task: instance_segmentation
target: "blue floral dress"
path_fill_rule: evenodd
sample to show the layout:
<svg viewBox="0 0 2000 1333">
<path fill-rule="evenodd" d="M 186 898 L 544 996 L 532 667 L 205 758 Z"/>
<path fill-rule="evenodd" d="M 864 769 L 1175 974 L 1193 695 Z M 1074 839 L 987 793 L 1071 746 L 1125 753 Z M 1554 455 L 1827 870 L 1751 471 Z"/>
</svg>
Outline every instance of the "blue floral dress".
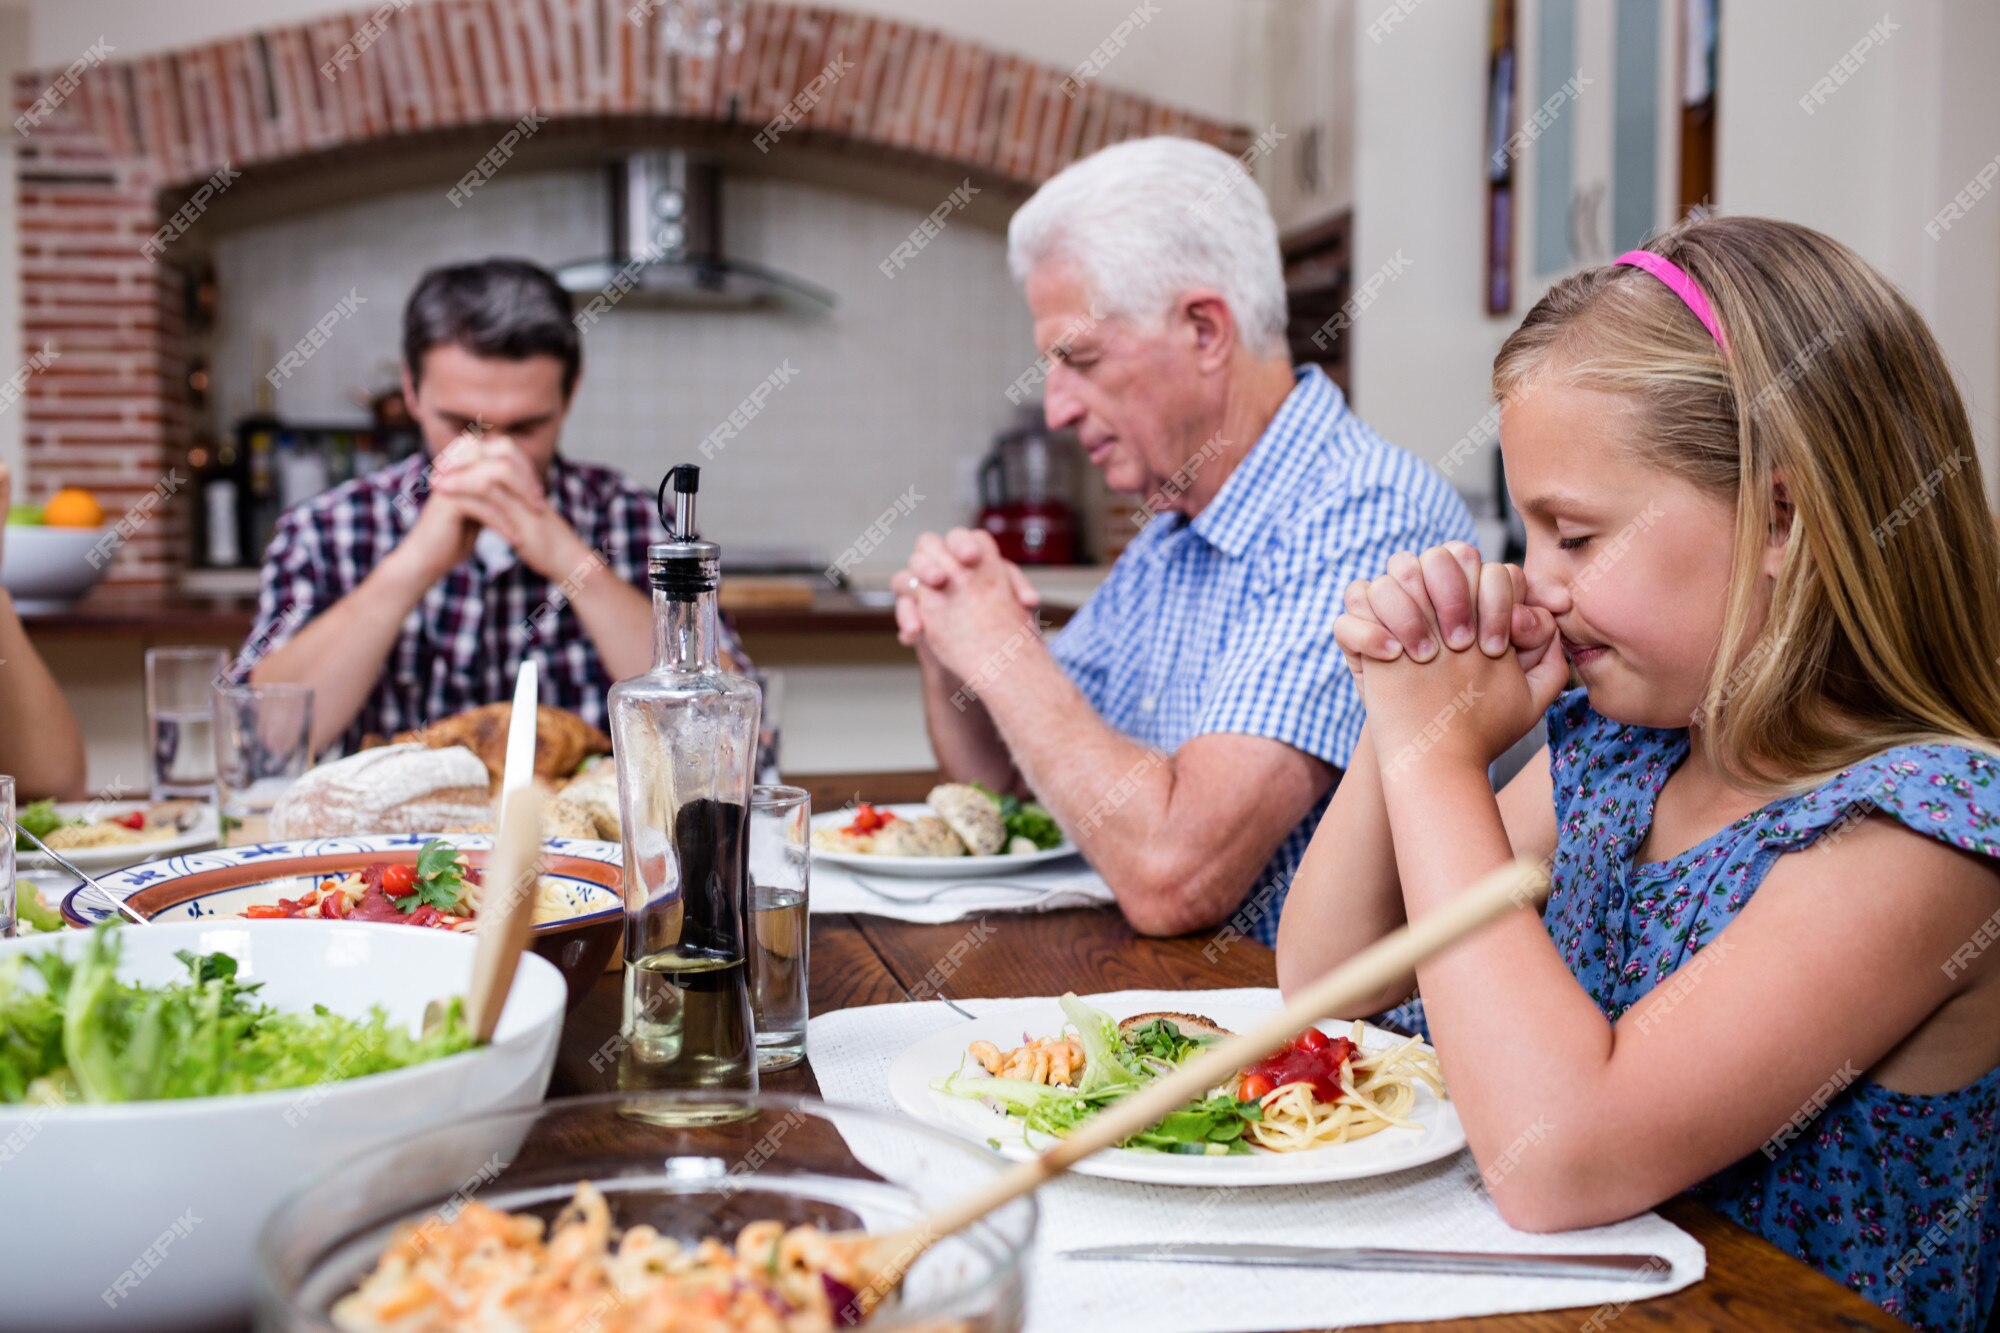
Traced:
<svg viewBox="0 0 2000 1333">
<path fill-rule="evenodd" d="M 1544 923 L 1573 973 L 1609 1019 L 1615 1020 L 1686 964 L 1690 971 L 1667 982 L 1656 1005 L 1674 1002 L 1677 989 L 1698 983 L 1701 955 L 1745 905 L 1779 856 L 1831 842 L 1872 811 L 1965 850 L 2000 858 L 2000 764 L 1970 749 L 1947 745 L 1905 746 L 1871 757 L 1809 792 L 1779 798 L 1667 861 L 1636 865 L 1661 787 L 1689 750 L 1688 732 L 1618 725 L 1591 710 L 1584 690 L 1560 698 L 1547 716 L 1559 839 Z M 1980 1330 L 1994 1307 L 2000 1271 L 2000 1068 L 1949 1094 L 1911 1095 L 1885 1089 L 1851 1066 L 1837 1073 L 1768 1145 L 1692 1188 L 1697 1198 L 1902 1318 L 1928 1330 Z M 1726 968 L 1726 942 L 1712 965 Z"/>
</svg>

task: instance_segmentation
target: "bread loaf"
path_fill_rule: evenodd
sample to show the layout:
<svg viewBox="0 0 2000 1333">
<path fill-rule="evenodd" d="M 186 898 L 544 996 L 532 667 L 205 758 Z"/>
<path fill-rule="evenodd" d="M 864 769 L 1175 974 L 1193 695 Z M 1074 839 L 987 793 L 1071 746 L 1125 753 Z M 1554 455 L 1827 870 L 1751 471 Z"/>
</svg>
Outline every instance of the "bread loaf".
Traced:
<svg viewBox="0 0 2000 1333">
<path fill-rule="evenodd" d="M 395 737 L 395 743 L 418 742 L 435 748 L 466 747 L 482 760 L 494 785 L 502 780 L 512 703 L 500 702 L 475 708 Z M 542 704 L 536 713 L 535 775 L 552 782 L 560 782 L 573 774 L 585 757 L 611 752 L 610 738 L 574 713 Z"/>
<path fill-rule="evenodd" d="M 279 799 L 270 818 L 271 837 L 281 840 L 327 836 L 440 832 L 490 820 L 487 768 L 474 753 L 462 747 L 431 749 L 419 744 L 399 744 L 363 751 L 306 771 Z"/>
</svg>

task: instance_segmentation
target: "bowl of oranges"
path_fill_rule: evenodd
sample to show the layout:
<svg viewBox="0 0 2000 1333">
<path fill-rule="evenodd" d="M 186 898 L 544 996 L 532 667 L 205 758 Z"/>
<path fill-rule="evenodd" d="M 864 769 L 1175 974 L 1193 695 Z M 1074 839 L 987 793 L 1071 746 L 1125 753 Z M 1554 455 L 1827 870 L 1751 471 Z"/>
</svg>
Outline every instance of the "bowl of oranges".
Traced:
<svg viewBox="0 0 2000 1333">
<path fill-rule="evenodd" d="M 117 545 L 100 504 L 86 489 L 64 488 L 42 504 L 13 504 L 7 511 L 4 533 L 0 533 L 0 586 L 4 586 L 20 612 L 29 613 L 63 609 L 88 592 L 108 568 Z"/>
</svg>

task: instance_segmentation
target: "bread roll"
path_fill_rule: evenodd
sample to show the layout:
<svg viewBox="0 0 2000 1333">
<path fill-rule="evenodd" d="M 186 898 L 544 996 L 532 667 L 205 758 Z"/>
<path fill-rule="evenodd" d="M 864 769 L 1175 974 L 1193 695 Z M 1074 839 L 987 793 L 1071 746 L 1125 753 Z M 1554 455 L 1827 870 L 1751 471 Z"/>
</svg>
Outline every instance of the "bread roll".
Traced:
<svg viewBox="0 0 2000 1333">
<path fill-rule="evenodd" d="M 327 836 L 440 832 L 491 819 L 486 766 L 465 747 L 431 749 L 419 744 L 400 744 L 363 751 L 306 771 L 279 799 L 270 817 L 271 837 L 282 840 Z"/>
<path fill-rule="evenodd" d="M 592 759 L 578 776 L 561 788 L 561 797 L 585 810 L 590 815 L 596 830 L 594 836 L 603 840 L 618 841 L 622 835 L 616 767 L 611 757 Z"/>
<path fill-rule="evenodd" d="M 1164 1019 L 1173 1022 L 1184 1036 L 1229 1036 L 1235 1034 L 1230 1030 L 1222 1027 L 1212 1019 L 1202 1015 L 1168 1011 L 1154 1011 L 1131 1016 L 1119 1022 L 1118 1028 L 1121 1033 L 1134 1031 L 1155 1020 Z"/>
</svg>

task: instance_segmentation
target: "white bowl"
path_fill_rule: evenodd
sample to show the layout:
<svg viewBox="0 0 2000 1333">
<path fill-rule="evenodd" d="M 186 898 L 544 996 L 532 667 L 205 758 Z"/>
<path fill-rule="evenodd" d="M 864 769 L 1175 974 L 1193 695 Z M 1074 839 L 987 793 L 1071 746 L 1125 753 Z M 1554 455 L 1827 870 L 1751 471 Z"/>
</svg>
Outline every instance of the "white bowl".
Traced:
<svg viewBox="0 0 2000 1333">
<path fill-rule="evenodd" d="M 293 1187 L 363 1150 L 465 1117 L 539 1102 L 551 1073 L 565 1008 L 564 979 L 547 960 L 525 953 L 491 1045 L 396 1071 L 304 1088 L 224 1097 L 55 1108 L 0 1105 L 0 1217 L 0 1330 L 210 1329 L 248 1320 L 254 1296 L 255 1248 L 266 1217 Z M 187 977 L 174 951 L 228 952 L 239 962 L 239 979 L 264 983 L 258 998 L 282 1011 L 300 1011 L 317 1002 L 353 1018 L 380 1004 L 390 1021 L 415 1030 L 427 1000 L 466 992 L 476 940 L 468 934 L 353 922 L 233 920 L 123 927 L 122 979 L 164 982 Z M 77 957 L 88 939 L 81 931 L 0 941 L 0 959 L 50 948 Z"/>
<path fill-rule="evenodd" d="M 0 536 L 0 581 L 23 613 L 61 609 L 83 596 L 107 571 L 116 548 L 109 549 L 95 567 L 89 556 L 111 529 L 9 524 Z"/>
</svg>

